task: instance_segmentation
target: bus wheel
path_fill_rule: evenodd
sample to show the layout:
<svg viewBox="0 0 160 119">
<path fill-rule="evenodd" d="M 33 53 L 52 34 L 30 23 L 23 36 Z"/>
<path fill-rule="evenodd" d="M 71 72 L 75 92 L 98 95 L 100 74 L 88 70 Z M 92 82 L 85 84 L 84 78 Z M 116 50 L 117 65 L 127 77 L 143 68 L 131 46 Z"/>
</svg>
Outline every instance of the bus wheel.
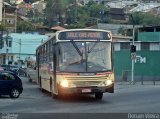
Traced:
<svg viewBox="0 0 160 119">
<path fill-rule="evenodd" d="M 100 93 L 95 93 L 95 98 L 100 100 L 101 98 L 102 100 L 103 94 L 104 93 L 98 92 Z"/>
<path fill-rule="evenodd" d="M 58 95 L 57 95 L 52 92 L 52 98 L 57 99 L 58 97 Z"/>
</svg>

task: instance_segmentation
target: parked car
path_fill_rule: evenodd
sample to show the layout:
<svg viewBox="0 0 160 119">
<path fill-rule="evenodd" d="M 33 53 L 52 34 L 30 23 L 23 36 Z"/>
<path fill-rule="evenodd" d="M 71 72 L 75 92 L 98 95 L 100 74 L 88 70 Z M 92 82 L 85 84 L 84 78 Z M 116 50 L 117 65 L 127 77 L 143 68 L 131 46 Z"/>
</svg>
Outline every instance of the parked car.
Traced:
<svg viewBox="0 0 160 119">
<path fill-rule="evenodd" d="M 4 71 L 4 68 L 0 66 L 0 71 Z"/>
<path fill-rule="evenodd" d="M 5 70 L 9 70 L 10 68 L 10 66 L 6 64 L 2 64 L 1 67 Z"/>
<path fill-rule="evenodd" d="M 0 67 L 2 67 L 4 70 L 14 72 L 12 73 L 18 74 L 19 66 L 17 65 L 10 65 L 2 64 Z"/>
<path fill-rule="evenodd" d="M 20 69 L 18 65 L 10 65 L 10 67 L 9 71 L 14 72 L 12 73 L 18 74 L 18 70 Z"/>
<path fill-rule="evenodd" d="M 12 98 L 18 98 L 22 92 L 23 91 L 23 87 L 21 79 L 14 73 L 9 71 L 0 71 L 0 95 L 8 95 Z"/>
</svg>

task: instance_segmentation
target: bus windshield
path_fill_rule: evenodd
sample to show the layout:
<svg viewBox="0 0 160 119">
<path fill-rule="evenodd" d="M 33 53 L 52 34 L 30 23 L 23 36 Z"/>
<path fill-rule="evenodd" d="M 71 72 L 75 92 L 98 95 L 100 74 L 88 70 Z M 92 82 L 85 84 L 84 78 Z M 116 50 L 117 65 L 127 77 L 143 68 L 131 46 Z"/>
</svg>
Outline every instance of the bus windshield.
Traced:
<svg viewBox="0 0 160 119">
<path fill-rule="evenodd" d="M 101 41 L 95 42 L 77 42 L 71 41 L 73 42 L 60 42 L 58 45 L 58 66 L 58 70 L 61 72 L 98 72 L 102 72 L 112 70 L 111 56 L 111 42 L 99 42 Z"/>
</svg>

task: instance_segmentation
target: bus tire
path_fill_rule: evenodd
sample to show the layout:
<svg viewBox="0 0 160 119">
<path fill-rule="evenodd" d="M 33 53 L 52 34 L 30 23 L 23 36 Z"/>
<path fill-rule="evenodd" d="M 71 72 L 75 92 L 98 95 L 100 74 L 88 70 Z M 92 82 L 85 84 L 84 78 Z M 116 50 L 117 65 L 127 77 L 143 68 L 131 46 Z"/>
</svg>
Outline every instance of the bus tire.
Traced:
<svg viewBox="0 0 160 119">
<path fill-rule="evenodd" d="M 58 95 L 57 95 L 52 92 L 52 97 L 53 99 L 57 99 L 58 97 Z"/>
<path fill-rule="evenodd" d="M 95 98 L 99 100 L 101 100 L 103 97 L 103 93 L 101 92 L 97 92 L 99 93 L 95 93 Z"/>
<path fill-rule="evenodd" d="M 52 78 L 50 76 L 50 90 L 52 93 Z"/>
</svg>

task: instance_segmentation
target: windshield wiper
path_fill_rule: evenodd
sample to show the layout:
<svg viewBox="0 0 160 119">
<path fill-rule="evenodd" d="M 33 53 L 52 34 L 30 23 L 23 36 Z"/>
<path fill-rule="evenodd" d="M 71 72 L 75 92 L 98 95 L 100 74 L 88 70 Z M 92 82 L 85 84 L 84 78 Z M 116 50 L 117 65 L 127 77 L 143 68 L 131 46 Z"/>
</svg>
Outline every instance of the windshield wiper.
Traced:
<svg viewBox="0 0 160 119">
<path fill-rule="evenodd" d="M 91 53 L 97 44 L 99 42 L 95 42 L 93 46 L 92 46 L 90 50 L 88 50 L 88 53 Z"/>
<path fill-rule="evenodd" d="M 83 55 L 74 41 L 72 40 L 71 42 L 77 51 L 80 56 L 82 57 Z"/>
</svg>

